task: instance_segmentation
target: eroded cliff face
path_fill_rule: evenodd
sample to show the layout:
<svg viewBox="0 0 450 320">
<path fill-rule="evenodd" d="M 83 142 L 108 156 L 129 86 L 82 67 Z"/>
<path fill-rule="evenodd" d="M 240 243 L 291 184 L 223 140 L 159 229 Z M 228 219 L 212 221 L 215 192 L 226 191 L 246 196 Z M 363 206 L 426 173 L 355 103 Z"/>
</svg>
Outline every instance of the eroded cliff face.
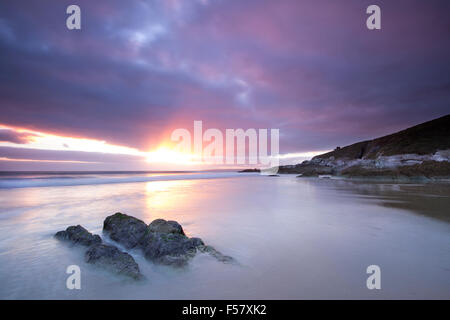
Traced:
<svg viewBox="0 0 450 320">
<path fill-rule="evenodd" d="M 346 176 L 350 177 L 357 176 L 388 176 L 425 177 L 429 178 L 438 177 L 450 177 L 450 149 L 424 155 L 414 154 L 405 154 L 389 156 L 379 156 L 373 159 L 369 158 L 352 159 L 346 158 L 335 159 L 334 156 L 323 158 L 316 157 L 309 161 L 305 161 L 297 165 L 280 167 L 279 173 L 289 173 L 298 174 L 302 176 L 316 176 L 327 175 Z"/>
<path fill-rule="evenodd" d="M 305 161 L 300 164 L 288 166 L 280 166 L 279 173 L 292 173 L 304 176 L 337 175 L 350 177 L 355 176 L 387 176 L 424 177 L 428 178 L 439 177 L 450 177 L 450 114 L 446 116 L 414 126 L 396 133 L 384 136 L 376 139 L 359 142 L 345 147 L 338 147 L 332 151 L 315 157 L 309 161 Z"/>
</svg>

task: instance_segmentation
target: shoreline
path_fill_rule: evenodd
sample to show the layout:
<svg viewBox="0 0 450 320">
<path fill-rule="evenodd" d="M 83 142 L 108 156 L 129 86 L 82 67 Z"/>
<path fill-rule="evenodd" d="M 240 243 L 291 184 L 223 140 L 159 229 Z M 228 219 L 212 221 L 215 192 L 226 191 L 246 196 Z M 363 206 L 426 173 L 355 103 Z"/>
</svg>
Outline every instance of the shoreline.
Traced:
<svg viewBox="0 0 450 320">
<path fill-rule="evenodd" d="M 306 176 L 298 175 L 295 177 L 300 178 L 322 179 L 343 180 L 349 181 L 370 182 L 383 182 L 406 183 L 450 183 L 450 177 L 433 177 L 415 176 L 411 177 L 405 176 L 347 176 L 338 175 L 322 176 Z"/>
</svg>

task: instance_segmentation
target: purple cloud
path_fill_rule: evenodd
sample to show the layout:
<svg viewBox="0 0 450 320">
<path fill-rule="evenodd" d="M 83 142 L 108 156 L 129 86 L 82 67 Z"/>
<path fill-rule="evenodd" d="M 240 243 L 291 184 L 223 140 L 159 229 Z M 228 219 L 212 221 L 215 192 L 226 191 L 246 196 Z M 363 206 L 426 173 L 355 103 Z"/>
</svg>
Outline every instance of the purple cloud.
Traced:
<svg viewBox="0 0 450 320">
<path fill-rule="evenodd" d="M 169 138 L 171 129 L 182 127 L 191 128 L 194 120 L 203 120 L 206 127 L 229 128 L 279 128 L 281 133 L 280 152 L 297 152 L 326 149 L 381 135 L 446 114 L 450 100 L 450 26 L 448 1 L 377 1 L 382 10 L 382 30 L 370 32 L 365 26 L 365 8 L 372 3 L 368 1 L 300 1 L 296 0 L 190 1 L 162 1 L 77 1 L 82 10 L 82 30 L 74 32 L 65 29 L 65 9 L 70 1 L 9 1 L 0 3 L 0 87 L 1 123 L 69 136 L 87 137 L 146 150 Z"/>
</svg>

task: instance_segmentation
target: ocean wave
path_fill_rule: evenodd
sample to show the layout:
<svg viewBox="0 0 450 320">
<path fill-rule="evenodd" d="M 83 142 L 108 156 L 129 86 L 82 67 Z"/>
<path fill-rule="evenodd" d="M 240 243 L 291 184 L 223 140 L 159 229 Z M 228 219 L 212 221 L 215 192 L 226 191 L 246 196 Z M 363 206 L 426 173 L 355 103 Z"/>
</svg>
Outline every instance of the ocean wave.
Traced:
<svg viewBox="0 0 450 320">
<path fill-rule="evenodd" d="M 84 185 L 108 184 L 121 183 L 146 182 L 153 181 L 183 180 L 202 179 L 211 179 L 230 178 L 240 176 L 247 176 L 250 174 L 245 174 L 234 172 L 221 172 L 217 173 L 205 173 L 183 174 L 159 175 L 148 176 L 108 177 L 58 177 L 59 178 L 52 177 L 42 178 L 44 177 L 34 178 L 12 178 L 0 179 L 0 189 L 22 188 L 39 187 L 71 186 Z"/>
</svg>

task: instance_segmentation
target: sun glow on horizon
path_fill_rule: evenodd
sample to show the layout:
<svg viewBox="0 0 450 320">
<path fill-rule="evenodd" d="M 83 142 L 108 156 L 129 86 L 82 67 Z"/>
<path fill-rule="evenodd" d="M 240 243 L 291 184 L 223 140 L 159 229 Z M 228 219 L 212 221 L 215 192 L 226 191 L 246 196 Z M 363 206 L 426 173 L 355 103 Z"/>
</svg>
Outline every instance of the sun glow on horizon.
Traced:
<svg viewBox="0 0 450 320">
<path fill-rule="evenodd" d="M 167 163 L 189 165 L 193 165 L 201 163 L 198 158 L 198 157 L 192 154 L 184 153 L 177 151 L 166 146 L 161 146 L 157 150 L 148 152 L 146 157 L 146 161 L 150 163 Z"/>
<path fill-rule="evenodd" d="M 180 149 L 175 142 L 168 140 L 161 142 L 157 148 L 144 150 L 122 145 L 109 144 L 106 140 L 101 140 L 84 137 L 61 136 L 43 131 L 16 127 L 0 124 L 0 135 L 3 130 L 3 140 L 0 140 L 0 147 L 9 147 L 23 149 L 41 150 L 83 152 L 87 154 L 77 154 L 70 158 L 56 159 L 52 157 L 46 158 L 46 154 L 37 156 L 37 158 L 25 156 L 1 155 L 0 162 L 4 164 L 16 162 L 45 163 L 89 164 L 108 165 L 108 159 L 106 154 L 115 155 L 129 155 L 131 163 L 135 163 L 143 170 L 150 168 L 169 170 L 196 168 L 194 169 L 225 169 L 246 167 L 250 164 L 239 165 L 235 163 L 230 164 L 225 161 L 225 155 L 207 155 L 203 149 L 200 153 L 192 153 L 188 150 Z M 276 155 L 282 165 L 288 165 L 295 164 L 319 154 L 325 153 L 327 151 L 311 151 L 313 152 L 289 153 Z M 91 159 L 88 153 L 99 153 L 104 154 Z"/>
<path fill-rule="evenodd" d="M 110 144 L 103 140 L 99 140 L 86 138 L 77 138 L 46 133 L 44 132 L 22 128 L 13 127 L 0 124 L 0 129 L 9 130 L 12 132 L 20 133 L 25 136 L 25 141 L 22 143 L 17 143 L 9 141 L 0 141 L 0 146 L 13 147 L 44 150 L 65 151 L 99 152 L 101 153 L 133 155 L 138 156 L 145 156 L 146 152 L 142 152 L 135 148 Z"/>
</svg>

